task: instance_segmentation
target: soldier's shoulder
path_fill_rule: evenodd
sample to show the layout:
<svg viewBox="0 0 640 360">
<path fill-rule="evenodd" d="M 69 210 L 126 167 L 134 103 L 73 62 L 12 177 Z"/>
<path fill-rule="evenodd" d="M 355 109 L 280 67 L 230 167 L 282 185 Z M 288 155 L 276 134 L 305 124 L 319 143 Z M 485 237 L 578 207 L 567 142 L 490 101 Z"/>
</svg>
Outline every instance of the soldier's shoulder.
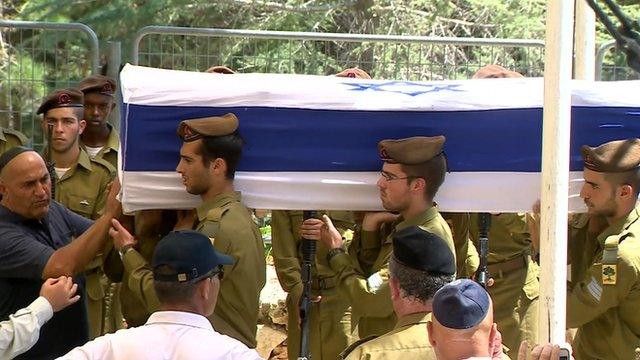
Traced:
<svg viewBox="0 0 640 360">
<path fill-rule="evenodd" d="M 5 137 L 7 140 L 7 142 L 14 146 L 26 145 L 27 144 L 29 140 L 28 139 L 25 135 L 18 131 L 10 128 L 0 128 L 0 132 L 4 133 Z"/>
<path fill-rule="evenodd" d="M 374 335 L 373 335 L 358 340 L 353 343 L 346 348 L 340 355 L 340 359 L 359 359 L 365 349 L 363 348 L 365 344 L 379 337 Z"/>
<path fill-rule="evenodd" d="M 94 171 L 99 171 L 107 174 L 111 177 L 115 176 L 116 172 L 116 168 L 107 161 L 101 158 L 91 158 L 90 160 L 92 164 L 97 170 Z"/>
</svg>

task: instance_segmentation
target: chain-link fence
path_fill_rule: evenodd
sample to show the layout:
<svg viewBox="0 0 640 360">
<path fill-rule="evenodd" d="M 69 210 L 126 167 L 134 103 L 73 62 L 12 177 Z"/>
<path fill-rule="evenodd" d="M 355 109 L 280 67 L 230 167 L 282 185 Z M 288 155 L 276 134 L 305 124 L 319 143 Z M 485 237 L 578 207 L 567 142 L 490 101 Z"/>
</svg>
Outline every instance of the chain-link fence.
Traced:
<svg viewBox="0 0 640 360">
<path fill-rule="evenodd" d="M 203 71 L 213 65 L 224 65 L 241 72 L 287 73 L 323 75 L 334 74 L 346 68 L 356 66 L 369 72 L 376 79 L 424 80 L 467 79 L 479 68 L 490 63 L 498 63 L 529 76 L 542 76 L 544 60 L 544 41 L 535 40 L 399 36 L 263 31 L 148 26 L 140 30 L 134 41 L 132 55 L 134 63 L 146 66 L 180 70 Z"/>
<path fill-rule="evenodd" d="M 57 88 L 72 86 L 89 74 L 97 72 L 99 64 L 98 39 L 94 32 L 84 24 L 64 23 L 29 22 L 0 20 L 0 126 L 13 128 L 19 130 L 32 140 L 34 146 L 39 147 L 42 143 L 42 133 L 39 120 L 35 113 L 44 95 Z"/>
<path fill-rule="evenodd" d="M 640 79 L 640 75 L 627 65 L 626 67 L 626 55 L 616 48 L 616 44 L 614 40 L 601 45 L 598 50 L 596 56 L 596 73 L 595 78 L 598 80 L 608 81 L 621 80 L 635 80 Z"/>
</svg>

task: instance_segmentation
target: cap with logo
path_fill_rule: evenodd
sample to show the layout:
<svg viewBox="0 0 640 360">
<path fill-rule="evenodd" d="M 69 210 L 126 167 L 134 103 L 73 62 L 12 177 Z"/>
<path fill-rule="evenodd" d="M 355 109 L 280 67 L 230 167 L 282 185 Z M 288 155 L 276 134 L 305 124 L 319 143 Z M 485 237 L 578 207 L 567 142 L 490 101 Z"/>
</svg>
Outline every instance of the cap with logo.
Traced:
<svg viewBox="0 0 640 360">
<path fill-rule="evenodd" d="M 113 96 L 116 91 L 116 82 L 112 78 L 101 75 L 92 75 L 85 78 L 78 84 L 77 88 L 85 94 L 92 93 L 99 93 L 104 95 Z"/>
<path fill-rule="evenodd" d="M 237 130 L 238 126 L 238 119 L 233 113 L 229 113 L 222 116 L 216 116 L 194 119 L 185 120 L 180 123 L 177 132 L 184 142 L 189 142 L 194 141 L 206 136 L 222 136 L 231 134 Z"/>
<path fill-rule="evenodd" d="M 84 98 L 83 93 L 78 90 L 74 89 L 58 89 L 47 95 L 43 100 L 41 104 L 37 110 L 37 114 L 41 114 L 45 113 L 49 110 L 56 108 L 71 107 L 84 107 Z"/>
<path fill-rule="evenodd" d="M 210 239 L 201 233 L 192 230 L 172 231 L 160 241 L 156 247 L 152 260 L 152 264 L 154 275 L 154 279 L 159 281 L 176 282 L 196 281 L 208 276 L 221 265 L 230 265 L 234 263 L 234 259 L 230 256 L 221 253 L 215 250 Z"/>
<path fill-rule="evenodd" d="M 421 136 L 394 140 L 383 140 L 378 143 L 378 149 L 381 160 L 391 163 L 396 163 L 408 165 L 417 165 L 428 161 L 444 153 L 443 148 L 445 137 L 441 135 L 440 136 L 428 137 Z"/>
</svg>

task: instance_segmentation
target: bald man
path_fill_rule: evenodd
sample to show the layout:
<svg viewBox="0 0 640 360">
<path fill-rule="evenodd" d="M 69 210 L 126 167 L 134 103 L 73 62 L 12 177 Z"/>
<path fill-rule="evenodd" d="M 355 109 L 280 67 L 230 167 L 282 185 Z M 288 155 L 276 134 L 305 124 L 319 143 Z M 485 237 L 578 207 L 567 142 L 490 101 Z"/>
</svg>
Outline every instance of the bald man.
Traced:
<svg viewBox="0 0 640 360">
<path fill-rule="evenodd" d="M 112 218 L 120 214 L 120 204 L 115 198 L 120 185 L 113 186 L 106 202 L 105 213 L 94 222 L 69 211 L 51 198 L 51 180 L 43 159 L 32 149 L 24 147 L 14 147 L 0 156 L 0 193 L 2 197 L 0 204 L 0 318 L 5 318 L 19 309 L 24 307 L 37 298 L 44 279 L 78 275 L 105 245 Z M 49 359 L 54 358 L 87 341 L 88 337 L 87 315 L 84 302 L 80 301 L 53 316 L 50 322 L 41 331 L 40 339 L 32 349 L 19 357 L 26 359 Z M 77 276 L 75 281 L 79 283 L 79 293 L 83 297 L 83 277 Z"/>
</svg>

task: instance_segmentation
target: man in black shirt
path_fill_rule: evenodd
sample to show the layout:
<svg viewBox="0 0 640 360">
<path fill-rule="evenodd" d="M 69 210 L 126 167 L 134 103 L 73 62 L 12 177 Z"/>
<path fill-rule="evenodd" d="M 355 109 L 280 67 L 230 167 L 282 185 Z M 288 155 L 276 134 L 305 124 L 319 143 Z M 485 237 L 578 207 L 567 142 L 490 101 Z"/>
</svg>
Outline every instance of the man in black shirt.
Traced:
<svg viewBox="0 0 640 360">
<path fill-rule="evenodd" d="M 115 196 L 119 190 L 119 183 L 112 186 L 103 215 L 94 222 L 73 213 L 51 199 L 51 181 L 44 162 L 40 155 L 30 148 L 17 147 L 9 150 L 0 156 L 0 236 L 0 318 L 4 318 L 36 299 L 44 279 L 62 276 L 75 276 L 81 273 L 86 265 L 105 245 L 112 219 L 121 213 L 120 205 Z M 32 349 L 20 357 L 26 359 L 47 359 L 54 358 L 87 341 L 88 337 L 87 316 L 84 302 L 80 301 L 55 315 L 41 330 L 40 339 Z M 75 278 L 81 289 L 78 293 L 83 295 L 83 279 Z"/>
</svg>

